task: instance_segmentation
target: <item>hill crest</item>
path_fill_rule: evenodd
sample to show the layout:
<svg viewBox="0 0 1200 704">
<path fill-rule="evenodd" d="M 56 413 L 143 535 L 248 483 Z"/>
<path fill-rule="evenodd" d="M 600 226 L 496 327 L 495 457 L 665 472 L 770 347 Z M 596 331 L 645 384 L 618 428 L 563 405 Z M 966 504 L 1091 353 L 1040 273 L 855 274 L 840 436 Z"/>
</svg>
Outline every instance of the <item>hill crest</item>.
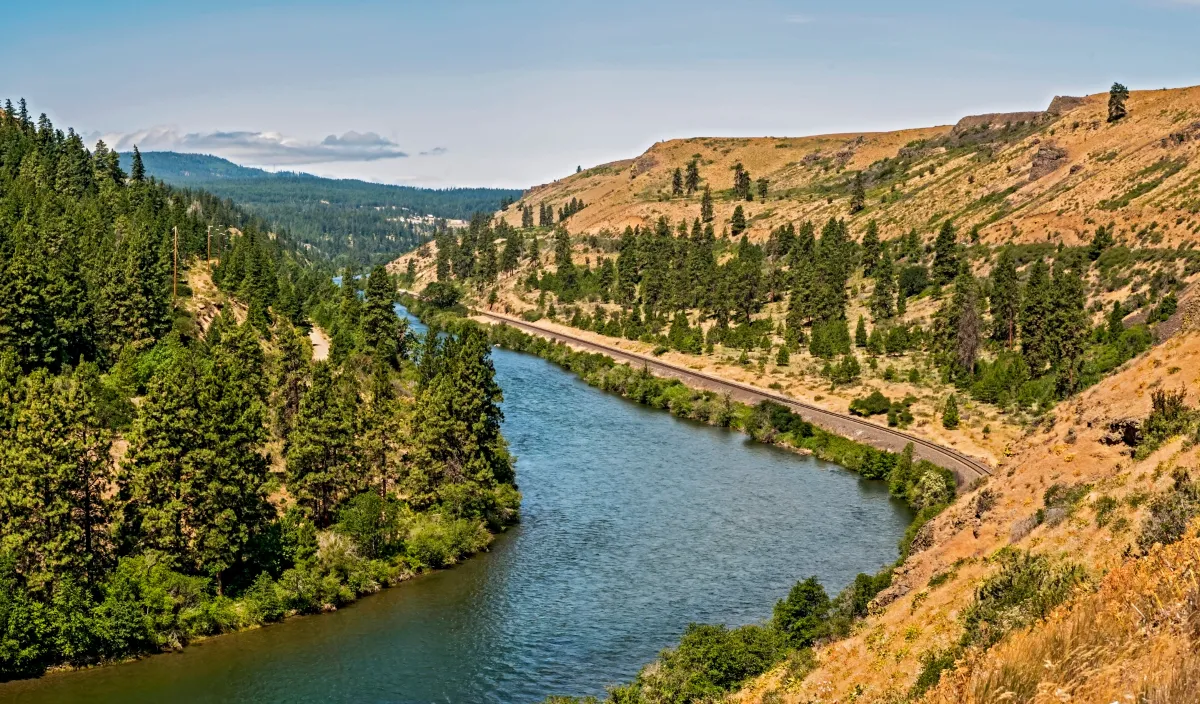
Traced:
<svg viewBox="0 0 1200 704">
<path fill-rule="evenodd" d="M 751 239 L 764 241 L 773 227 L 805 219 L 849 218 L 852 230 L 860 233 L 868 220 L 877 219 L 883 237 L 896 237 L 914 228 L 926 234 L 951 217 L 966 231 L 978 226 L 981 237 L 990 243 L 1048 241 L 1076 244 L 1089 239 L 1096 225 L 1115 222 L 1118 239 L 1147 246 L 1175 246 L 1200 240 L 1200 160 L 1200 87 L 1131 92 L 1127 118 L 1107 123 L 1107 93 L 1081 97 L 1056 96 L 1046 111 L 966 116 L 956 124 L 885 132 L 848 133 L 788 138 L 689 138 L 659 142 L 635 158 L 600 165 L 526 191 L 517 205 L 550 204 L 558 208 L 576 197 L 588 204 L 565 223 L 574 235 L 648 224 L 663 216 L 673 220 L 699 218 L 701 194 L 673 195 L 672 173 L 696 158 L 704 185 L 712 188 L 716 230 L 727 227 L 735 207 L 743 206 Z M 735 163 L 741 163 L 755 179 L 769 179 L 768 199 L 736 200 L 732 192 Z M 850 212 L 855 175 L 862 174 L 866 199 L 862 211 Z M 520 225 L 519 206 L 499 213 L 511 224 Z"/>
</svg>

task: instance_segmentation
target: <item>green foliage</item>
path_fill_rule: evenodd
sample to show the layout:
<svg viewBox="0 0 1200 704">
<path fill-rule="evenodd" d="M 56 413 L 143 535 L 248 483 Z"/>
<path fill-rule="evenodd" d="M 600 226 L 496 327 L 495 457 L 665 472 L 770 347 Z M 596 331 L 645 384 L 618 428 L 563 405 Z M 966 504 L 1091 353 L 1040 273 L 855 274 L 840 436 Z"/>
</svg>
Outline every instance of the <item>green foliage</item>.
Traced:
<svg viewBox="0 0 1200 704">
<path fill-rule="evenodd" d="M 370 265 L 381 263 L 418 246 L 432 235 L 438 224 L 420 221 L 421 216 L 429 215 L 437 219 L 468 219 L 477 212 L 495 212 L 505 200 L 512 201 L 522 196 L 519 190 L 474 188 L 431 189 L 373 183 L 350 179 L 332 179 L 292 172 L 271 172 L 239 166 L 215 156 L 169 152 L 142 152 L 147 174 L 169 184 L 206 191 L 237 202 L 254 214 L 287 229 L 298 241 L 314 246 L 338 264 Z"/>
<path fill-rule="evenodd" d="M 811 577 L 794 585 L 785 599 L 780 600 L 774 607 L 773 618 L 773 625 L 793 647 L 806 647 L 811 645 L 823 634 L 825 622 L 832 604 L 823 587 L 815 577 Z"/>
<path fill-rule="evenodd" d="M 876 390 L 867 396 L 854 399 L 851 403 L 849 407 L 851 414 L 865 417 L 887 413 L 892 406 L 892 402 L 883 394 L 880 391 Z"/>
<path fill-rule="evenodd" d="M 958 428 L 960 421 L 956 396 L 952 394 L 946 400 L 943 408 L 942 419 L 942 424 L 945 429 L 952 430 Z"/>
<path fill-rule="evenodd" d="M 1129 91 L 1124 85 L 1115 82 L 1110 90 L 1107 121 L 1110 123 L 1116 122 L 1122 119 L 1127 115 L 1126 102 L 1129 96 Z"/>
<path fill-rule="evenodd" d="M 975 601 L 962 613 L 964 632 L 960 642 L 965 648 L 974 645 L 987 647 L 997 642 L 1009 631 L 1027 626 L 1049 614 L 1052 609 L 1070 597 L 1074 590 L 1087 579 L 1086 572 L 1079 566 L 1054 560 L 1048 556 L 1010 548 L 1003 549 L 992 558 L 998 567 L 997 571 L 983 580 L 977 589 Z"/>
<path fill-rule="evenodd" d="M 1138 545 L 1143 551 L 1147 551 L 1155 544 L 1167 545 L 1182 539 L 1200 511 L 1200 483 L 1191 480 L 1186 471 L 1176 471 L 1174 484 L 1171 489 L 1153 498 L 1150 503 L 1137 538 Z"/>
</svg>

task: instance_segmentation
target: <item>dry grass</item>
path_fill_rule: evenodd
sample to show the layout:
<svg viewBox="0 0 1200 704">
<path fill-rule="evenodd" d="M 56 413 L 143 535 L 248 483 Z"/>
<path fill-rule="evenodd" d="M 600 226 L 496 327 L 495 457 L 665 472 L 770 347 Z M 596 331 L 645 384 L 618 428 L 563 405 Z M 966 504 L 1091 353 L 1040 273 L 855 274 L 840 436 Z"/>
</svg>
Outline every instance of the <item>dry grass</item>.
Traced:
<svg viewBox="0 0 1200 704">
<path fill-rule="evenodd" d="M 1043 702 L 1136 702 L 1148 704 L 1195 704 L 1200 697 L 1200 600 L 1200 539 L 1193 536 L 1172 546 L 1155 548 L 1149 556 L 1125 564 L 1106 577 L 1098 592 L 1086 596 L 1054 613 L 1043 625 L 1010 637 L 984 655 L 967 660 L 924 700 L 933 704 L 1035 704 Z"/>
</svg>

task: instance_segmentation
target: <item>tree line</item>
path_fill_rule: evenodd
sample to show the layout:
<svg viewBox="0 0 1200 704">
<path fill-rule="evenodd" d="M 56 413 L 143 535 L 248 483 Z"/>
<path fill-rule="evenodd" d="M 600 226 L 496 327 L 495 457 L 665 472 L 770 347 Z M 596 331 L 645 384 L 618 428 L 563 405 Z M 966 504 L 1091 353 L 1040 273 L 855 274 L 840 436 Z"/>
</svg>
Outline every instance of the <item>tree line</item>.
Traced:
<svg viewBox="0 0 1200 704">
<path fill-rule="evenodd" d="M 335 286 L 330 261 L 312 257 L 264 222 L 209 194 L 171 188 L 147 176 L 136 148 L 127 174 L 103 142 L 89 151 L 75 132 L 56 130 L 45 116 L 33 121 L 23 101 L 0 112 L 0 678 L 31 677 L 60 662 L 79 665 L 182 645 L 186 640 L 333 606 L 482 548 L 492 532 L 516 520 L 520 499 L 501 426 L 500 394 L 483 334 L 414 337 L 394 311 L 395 282 L 381 266 L 371 270 L 360 293 L 352 276 Z M 188 279 L 174 280 L 177 230 L 180 272 L 208 257 L 208 226 L 235 234 L 213 243 L 212 280 L 230 299 L 210 324 L 187 311 Z M 305 332 L 314 321 L 333 333 L 330 359 L 314 362 Z"/>
</svg>

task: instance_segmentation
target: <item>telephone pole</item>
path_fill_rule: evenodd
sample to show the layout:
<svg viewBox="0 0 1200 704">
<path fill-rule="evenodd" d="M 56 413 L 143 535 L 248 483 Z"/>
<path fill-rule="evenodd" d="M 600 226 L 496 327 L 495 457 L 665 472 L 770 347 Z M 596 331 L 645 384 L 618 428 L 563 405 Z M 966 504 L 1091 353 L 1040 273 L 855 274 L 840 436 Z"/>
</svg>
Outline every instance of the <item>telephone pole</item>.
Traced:
<svg viewBox="0 0 1200 704">
<path fill-rule="evenodd" d="M 173 228 L 174 240 L 173 249 L 173 303 L 177 296 L 178 268 L 178 235 L 177 226 Z"/>
<path fill-rule="evenodd" d="M 211 224 L 207 226 L 207 261 L 210 263 L 212 259 L 211 254 L 211 236 L 212 226 Z"/>
</svg>

